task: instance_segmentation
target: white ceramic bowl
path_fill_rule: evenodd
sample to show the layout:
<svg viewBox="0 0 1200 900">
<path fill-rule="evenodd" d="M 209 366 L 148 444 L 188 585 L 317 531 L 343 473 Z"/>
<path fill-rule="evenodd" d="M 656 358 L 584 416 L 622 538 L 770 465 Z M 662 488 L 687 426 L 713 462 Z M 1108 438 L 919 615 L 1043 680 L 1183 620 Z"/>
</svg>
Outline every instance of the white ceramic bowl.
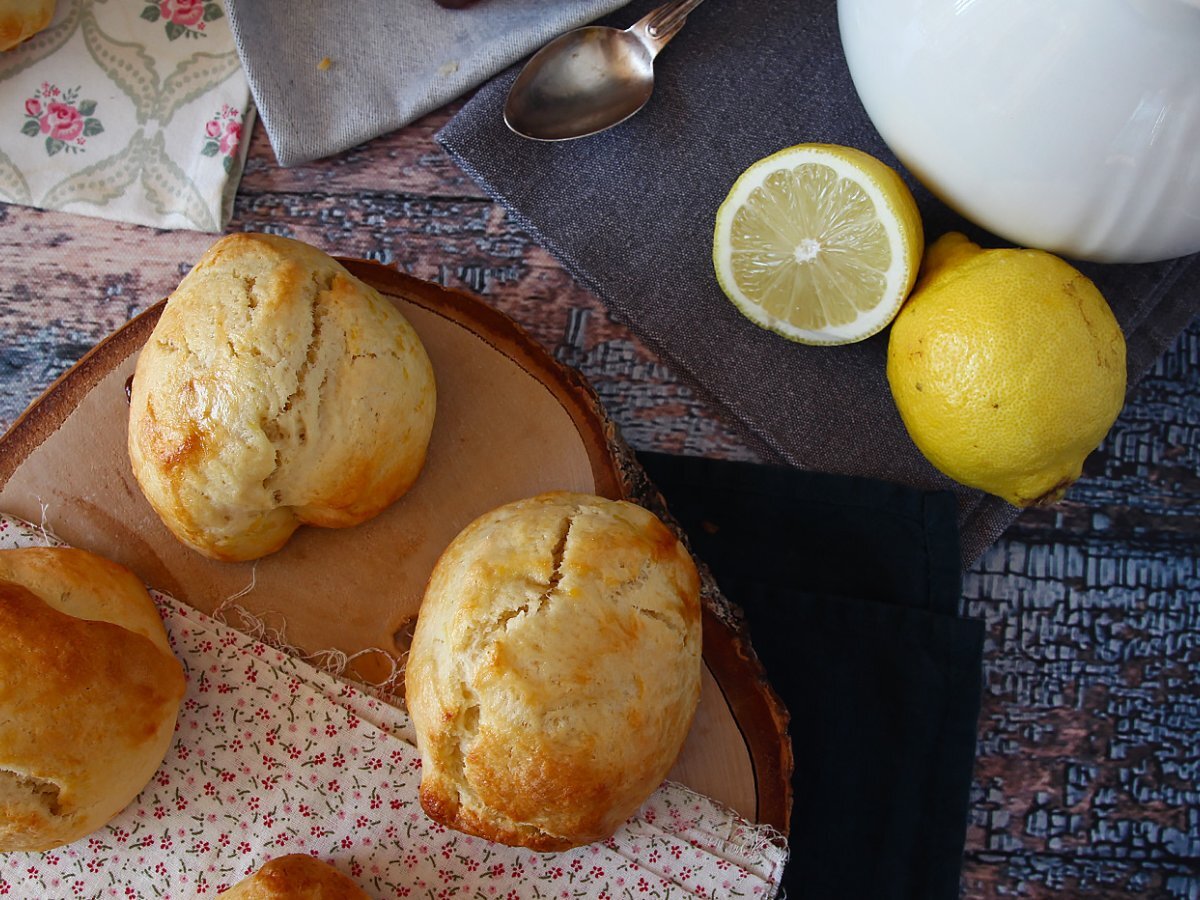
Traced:
<svg viewBox="0 0 1200 900">
<path fill-rule="evenodd" d="M 1083 259 L 1134 262 L 1164 259 L 1200 251 L 1200 0 L 837 0 L 841 37 L 854 83 L 872 121 L 898 158 L 942 200 L 976 223 L 1013 242 Z"/>
</svg>

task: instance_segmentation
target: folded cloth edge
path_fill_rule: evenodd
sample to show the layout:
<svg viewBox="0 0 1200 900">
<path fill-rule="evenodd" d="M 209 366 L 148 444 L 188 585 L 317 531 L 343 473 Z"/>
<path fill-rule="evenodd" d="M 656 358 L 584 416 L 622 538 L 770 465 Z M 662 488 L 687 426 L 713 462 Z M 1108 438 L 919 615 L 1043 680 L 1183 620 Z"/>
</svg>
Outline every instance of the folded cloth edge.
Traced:
<svg viewBox="0 0 1200 900">
<path fill-rule="evenodd" d="M 472 58 L 460 44 L 453 44 L 455 60 L 446 62 L 439 71 L 436 82 L 428 83 L 418 78 L 413 81 L 424 88 L 406 99 L 400 86 L 393 86 L 390 93 L 395 106 L 379 119 L 363 119 L 355 123 L 344 116 L 336 121 L 337 136 L 318 148 L 298 146 L 285 126 L 277 126 L 276 113 L 289 124 L 293 119 L 283 107 L 276 110 L 271 91 L 263 82 L 244 33 L 237 0 L 228 0 L 230 22 L 235 44 L 272 148 L 281 167 L 292 167 L 337 154 L 407 125 L 424 115 L 467 93 L 537 49 L 558 34 L 583 25 L 623 7 L 630 0 L 595 0 L 591 6 L 568 3 L 545 13 L 558 13 L 554 18 L 538 17 L 536 29 L 509 33 L 493 32 L 487 45 L 493 54 L 490 58 Z M 430 0 L 431 14 L 444 14 L 463 23 L 486 21 L 497 12 L 481 7 L 456 10 L 438 10 Z M 376 90 L 387 79 L 372 78 Z"/>
</svg>

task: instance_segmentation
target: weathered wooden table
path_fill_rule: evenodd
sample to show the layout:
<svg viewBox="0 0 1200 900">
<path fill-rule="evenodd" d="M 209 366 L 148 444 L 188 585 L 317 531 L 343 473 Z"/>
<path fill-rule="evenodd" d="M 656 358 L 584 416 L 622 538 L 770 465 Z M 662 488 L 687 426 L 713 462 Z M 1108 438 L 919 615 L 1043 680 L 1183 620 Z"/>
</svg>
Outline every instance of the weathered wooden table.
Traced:
<svg viewBox="0 0 1200 900">
<path fill-rule="evenodd" d="M 1146 378 L 1068 499 L 1053 509 L 1026 512 L 997 544 L 965 574 L 965 611 L 987 621 L 984 697 L 963 884 L 966 897 L 1121 894 L 1200 898 L 1200 324 L 1197 318 Z M 405 129 L 329 160 L 290 170 L 279 169 L 261 128 L 255 131 L 230 230 L 261 230 L 294 236 L 340 255 L 372 258 L 428 279 L 475 291 L 518 321 L 559 358 L 585 373 L 634 448 L 753 460 L 748 443 L 628 330 L 614 323 L 599 300 L 579 286 L 438 149 L 431 136 L 457 109 L 451 106 Z M 0 432 L 6 428 L 56 377 L 106 335 L 167 294 L 213 239 L 211 235 L 162 231 L 0 204 Z"/>
</svg>

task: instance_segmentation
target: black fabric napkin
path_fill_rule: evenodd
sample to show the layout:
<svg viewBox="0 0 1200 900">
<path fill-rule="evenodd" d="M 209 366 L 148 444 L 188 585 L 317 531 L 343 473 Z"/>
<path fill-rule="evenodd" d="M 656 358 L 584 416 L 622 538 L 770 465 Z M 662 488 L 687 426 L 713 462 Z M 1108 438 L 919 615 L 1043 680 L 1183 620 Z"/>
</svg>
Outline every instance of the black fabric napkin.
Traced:
<svg viewBox="0 0 1200 900">
<path fill-rule="evenodd" d="M 817 141 L 854 145 L 897 166 L 856 97 L 841 47 L 834 0 L 739 0 L 701 4 L 656 62 L 655 90 L 646 108 L 621 126 L 590 138 L 551 145 L 526 140 L 508 132 L 500 115 L 515 69 L 488 83 L 437 136 L 446 150 L 582 283 L 746 433 L 766 459 L 810 469 L 879 477 L 926 489 L 952 489 L 957 496 L 964 558 L 978 558 L 1018 513 L 1008 503 L 950 483 L 912 445 L 894 408 L 884 373 L 887 333 L 847 347 L 815 348 L 793 344 L 749 323 L 725 300 L 713 276 L 710 254 L 714 213 L 738 174 L 758 158 L 795 143 Z M 1131 387 L 1200 309 L 1200 255 L 1179 260 L 1138 266 L 1080 266 L 1108 298 L 1126 334 Z M 903 171 L 918 200 L 929 237 L 957 228 L 987 247 L 1003 243 L 958 218 Z M 636 0 L 606 21 L 625 28 L 661 0 Z"/>
<path fill-rule="evenodd" d="M 787 468 L 641 452 L 639 460 L 687 534 L 697 557 L 707 563 L 723 593 L 744 611 L 752 642 L 773 686 L 789 709 L 796 766 L 785 889 L 791 898 L 958 898 L 982 684 L 983 622 L 960 618 L 961 574 L 955 499 L 949 492 L 924 492 L 878 480 L 805 472 Z"/>
</svg>

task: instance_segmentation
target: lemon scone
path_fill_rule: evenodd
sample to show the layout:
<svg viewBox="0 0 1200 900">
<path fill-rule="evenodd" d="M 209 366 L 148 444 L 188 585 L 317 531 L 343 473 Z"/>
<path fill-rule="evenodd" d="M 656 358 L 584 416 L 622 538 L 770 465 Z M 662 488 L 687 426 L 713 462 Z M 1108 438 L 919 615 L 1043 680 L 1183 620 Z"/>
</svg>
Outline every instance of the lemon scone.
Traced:
<svg viewBox="0 0 1200 900">
<path fill-rule="evenodd" d="M 226 900 L 369 900 L 368 896 L 349 878 L 327 863 L 306 854 L 291 854 L 270 860 L 252 875 L 217 896 Z"/>
<path fill-rule="evenodd" d="M 0 51 L 11 49 L 46 28 L 53 19 L 56 4 L 56 0 L 0 0 Z"/>
<path fill-rule="evenodd" d="M 125 568 L 86 551 L 64 548 L 31 548 L 0 551 L 0 851 L 45 850 L 68 843 L 99 829 L 133 800 L 158 769 L 170 744 L 186 683 L 181 666 L 172 653 L 159 614 L 141 582 Z"/>
<path fill-rule="evenodd" d="M 679 541 L 654 515 L 635 505 L 582 494 L 550 493 L 502 506 L 471 523 L 446 549 L 431 575 L 421 608 L 406 669 L 406 695 L 422 758 L 421 805 L 432 818 L 455 829 L 504 843 L 542 850 L 561 850 L 609 837 L 656 789 L 679 754 L 698 702 L 701 671 L 701 613 L 697 569 Z"/>
<path fill-rule="evenodd" d="M 177 538 L 205 555 L 222 560 L 251 560 L 279 549 L 301 523 L 335 528 L 355 525 L 381 512 L 409 489 L 423 465 L 437 404 L 432 366 L 419 337 L 397 307 L 321 251 L 300 242 L 271 235 L 245 233 L 221 238 L 174 291 L 138 360 L 132 386 L 128 444 L 133 473 L 150 504 Z"/>
</svg>

